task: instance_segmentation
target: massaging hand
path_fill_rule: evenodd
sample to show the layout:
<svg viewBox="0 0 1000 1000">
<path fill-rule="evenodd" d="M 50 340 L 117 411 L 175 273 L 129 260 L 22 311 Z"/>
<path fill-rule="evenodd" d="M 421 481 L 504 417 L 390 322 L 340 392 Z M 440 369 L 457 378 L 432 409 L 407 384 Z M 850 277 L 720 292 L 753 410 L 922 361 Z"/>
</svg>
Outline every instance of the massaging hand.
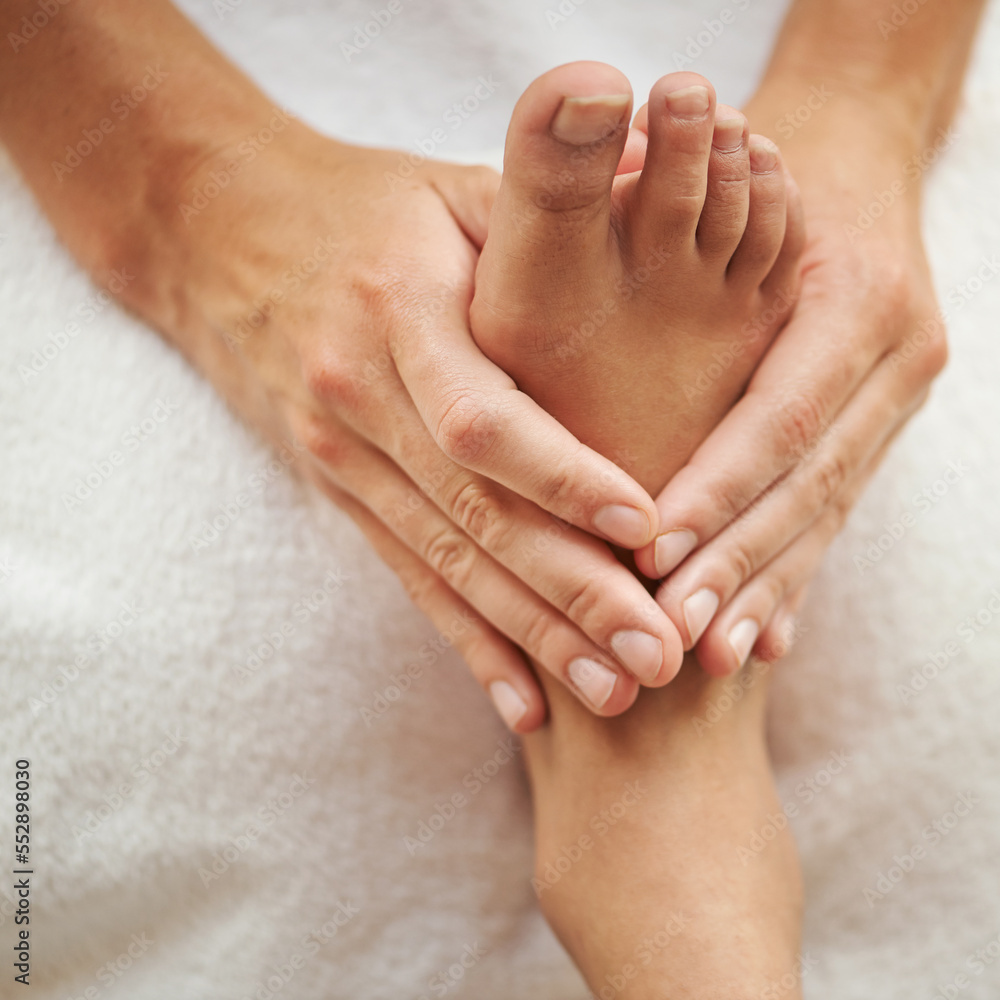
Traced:
<svg viewBox="0 0 1000 1000">
<path fill-rule="evenodd" d="M 236 146 L 226 144 L 170 194 L 182 207 L 170 236 L 186 266 L 177 292 L 183 297 L 185 322 L 203 328 L 197 343 L 214 345 L 198 361 L 238 409 L 275 442 L 292 439 L 303 443 L 301 470 L 354 518 L 418 604 L 456 646 L 510 721 L 528 730 L 544 718 L 544 702 L 519 647 L 561 678 L 575 656 L 598 657 L 613 665 L 612 637 L 620 630 L 641 628 L 661 639 L 665 652 L 657 683 L 668 681 L 680 664 L 680 638 L 646 590 L 590 532 L 633 547 L 653 537 L 655 512 L 651 498 L 612 463 L 585 448 L 530 400 L 474 346 L 467 323 L 473 276 L 497 179 L 489 169 L 429 164 L 414 172 L 403 155 L 341 146 L 291 121 L 267 150 L 227 182 L 223 174 Z M 628 677 L 607 715 L 621 711 L 634 699 L 638 683 Z M 162 327 L 173 321 L 140 304 Z M 470 610 L 477 622 L 471 629 L 462 624 Z"/>
<path fill-rule="evenodd" d="M 704 667 L 717 675 L 735 670 L 739 662 L 727 638 L 736 625 L 756 636 L 757 654 L 775 660 L 794 639 L 793 617 L 827 548 L 893 438 L 924 400 L 947 355 L 945 330 L 939 318 L 919 227 L 920 177 L 935 157 L 930 138 L 919 143 L 886 127 L 885 113 L 863 101 L 835 104 L 793 137 L 775 135 L 803 194 L 809 241 L 804 257 L 801 299 L 789 322 L 763 360 L 743 398 L 659 496 L 660 538 L 637 555 L 638 566 L 650 576 L 668 575 L 657 596 Z M 752 126 L 766 132 L 769 123 L 781 121 L 790 101 L 780 92 L 762 95 L 746 109 Z M 788 86 L 795 101 L 803 89 Z"/>
</svg>

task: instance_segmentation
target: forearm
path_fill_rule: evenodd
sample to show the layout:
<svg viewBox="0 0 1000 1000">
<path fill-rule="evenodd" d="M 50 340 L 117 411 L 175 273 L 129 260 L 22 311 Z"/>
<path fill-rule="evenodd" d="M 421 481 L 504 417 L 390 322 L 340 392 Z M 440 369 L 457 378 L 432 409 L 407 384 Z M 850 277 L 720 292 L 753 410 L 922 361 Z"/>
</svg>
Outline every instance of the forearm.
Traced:
<svg viewBox="0 0 1000 1000">
<path fill-rule="evenodd" d="M 910 16 L 901 16 L 900 6 L 889 0 L 794 0 L 760 86 L 748 109 L 752 127 L 779 140 L 794 169 L 798 147 L 812 145 L 823 135 L 839 145 L 843 154 L 868 147 L 906 157 L 919 153 L 932 143 L 952 117 L 984 3 L 980 0 L 961 0 L 952 4 L 924 3 Z"/>
<path fill-rule="evenodd" d="M 273 113 L 271 102 L 241 73 L 226 61 L 170 3 L 160 0 L 129 3 L 124 0 L 75 0 L 57 11 L 32 37 L 0 46 L 0 137 L 65 243 L 97 279 L 125 263 L 147 273 L 161 269 L 171 250 L 166 232 L 177 222 L 180 182 L 233 135 L 246 134 Z M 22 31 L 22 18 L 38 11 L 32 0 L 8 0 L 0 14 L 0 36 Z"/>
</svg>

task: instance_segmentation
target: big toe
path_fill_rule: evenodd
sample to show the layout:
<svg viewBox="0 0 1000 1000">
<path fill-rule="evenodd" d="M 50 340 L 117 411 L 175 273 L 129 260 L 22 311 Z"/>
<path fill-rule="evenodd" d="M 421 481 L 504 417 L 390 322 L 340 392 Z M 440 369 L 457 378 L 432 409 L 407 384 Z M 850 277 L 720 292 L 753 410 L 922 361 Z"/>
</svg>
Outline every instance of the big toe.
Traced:
<svg viewBox="0 0 1000 1000">
<path fill-rule="evenodd" d="M 502 181 L 490 222 L 487 250 L 502 255 L 505 282 L 516 281 L 522 295 L 544 279 L 546 294 L 552 295 L 552 275 L 574 276 L 583 281 L 607 269 L 613 181 L 627 137 L 632 98 L 628 80 L 615 68 L 596 62 L 578 62 L 559 67 L 538 78 L 524 93 L 515 108 L 508 131 Z"/>
</svg>

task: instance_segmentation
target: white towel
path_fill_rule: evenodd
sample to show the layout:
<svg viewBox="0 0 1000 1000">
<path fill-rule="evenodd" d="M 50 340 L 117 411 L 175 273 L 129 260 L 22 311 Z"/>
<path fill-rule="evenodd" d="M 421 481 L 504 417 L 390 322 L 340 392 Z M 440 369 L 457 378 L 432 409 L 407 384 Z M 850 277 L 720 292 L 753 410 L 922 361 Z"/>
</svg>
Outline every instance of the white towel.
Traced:
<svg viewBox="0 0 1000 1000">
<path fill-rule="evenodd" d="M 588 992 L 538 914 L 531 889 L 530 810 L 520 757 L 477 686 L 345 517 L 312 495 L 158 336 L 108 303 L 60 246 L 6 159 L 0 165 L 0 445 L 0 659 L 5 697 L 0 708 L 0 843 L 11 844 L 14 761 L 32 760 L 32 977 L 37 997 L 330 998 L 510 997 L 581 1000 Z M 930 403 L 903 436 L 829 557 L 805 615 L 806 636 L 780 671 L 771 718 L 783 796 L 801 845 L 809 892 L 806 994 L 816 1000 L 947 996 L 992 1000 L 1000 993 L 998 742 L 1000 623 L 1000 472 L 987 460 L 1000 413 L 992 318 L 1000 308 L 1000 209 L 994 176 L 1000 144 L 999 14 L 990 11 L 954 142 L 930 177 L 927 234 L 938 287 L 950 310 L 953 358 Z M 720 5 L 579 0 L 472 2 L 323 3 L 318 0 L 187 0 L 182 6 L 282 104 L 332 135 L 413 150 L 486 78 L 492 91 L 435 152 L 442 157 L 496 159 L 515 98 L 537 73 L 573 58 L 597 58 L 621 66 L 639 94 L 691 54 L 730 104 L 748 96 L 782 14 L 780 3 L 731 1 L 735 22 L 715 33 Z M 15 937 L 13 875 L 0 880 L 0 943 L 9 959 Z"/>
</svg>

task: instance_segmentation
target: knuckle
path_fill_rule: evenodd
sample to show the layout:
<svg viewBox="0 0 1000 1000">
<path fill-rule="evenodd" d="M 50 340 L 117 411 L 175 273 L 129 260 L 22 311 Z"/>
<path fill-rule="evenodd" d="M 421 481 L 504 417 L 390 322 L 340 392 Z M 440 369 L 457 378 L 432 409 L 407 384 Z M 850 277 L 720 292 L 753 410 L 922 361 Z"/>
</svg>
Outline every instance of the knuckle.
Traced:
<svg viewBox="0 0 1000 1000">
<path fill-rule="evenodd" d="M 313 413 L 309 413 L 293 421 L 293 435 L 309 453 L 329 468 L 340 468 L 345 465 L 352 451 L 352 446 L 339 427 L 330 423 L 321 416 Z"/>
<path fill-rule="evenodd" d="M 599 610 L 608 612 L 607 591 L 604 579 L 600 576 L 586 576 L 588 577 L 574 579 L 563 594 L 559 607 L 570 620 L 582 625 L 590 620 Z"/>
<path fill-rule="evenodd" d="M 822 458 L 818 463 L 813 474 L 816 504 L 818 509 L 826 508 L 841 492 L 848 478 L 848 470 L 843 458 L 839 453 L 835 452 Z"/>
<path fill-rule="evenodd" d="M 337 409 L 350 409 L 354 407 L 357 391 L 356 380 L 347 366 L 327 356 L 322 356 L 316 359 L 307 360 L 303 367 L 303 379 L 309 393 L 316 399 Z"/>
<path fill-rule="evenodd" d="M 535 658 L 551 669 L 554 664 L 551 649 L 553 643 L 555 622 L 554 615 L 547 610 L 540 613 L 533 613 L 529 615 L 523 627 L 518 643 Z M 559 676 L 565 676 L 566 663 L 557 663 Z"/>
<path fill-rule="evenodd" d="M 430 538 L 424 549 L 424 559 L 429 566 L 455 590 L 461 592 L 471 579 L 476 556 L 475 546 L 467 537 L 453 527 L 449 525 Z"/>
<path fill-rule="evenodd" d="M 456 394 L 443 410 L 434 435 L 438 445 L 449 458 L 465 467 L 479 462 L 489 453 L 497 440 L 500 432 L 500 421 L 496 412 L 481 395 L 470 391 L 463 391 Z"/>
<path fill-rule="evenodd" d="M 503 505 L 493 493 L 489 492 L 489 485 L 484 481 L 477 478 L 470 478 L 462 484 L 452 500 L 451 507 L 453 520 L 472 538 L 488 551 L 495 551 L 507 529 L 508 520 L 504 515 Z"/>
<path fill-rule="evenodd" d="M 776 430 L 785 455 L 790 460 L 799 460 L 808 454 L 824 427 L 825 421 L 823 410 L 818 400 L 808 393 L 800 393 L 785 401 L 778 410 Z"/>
<path fill-rule="evenodd" d="M 735 541 L 728 553 L 728 561 L 730 569 L 738 585 L 751 578 L 757 569 L 757 560 L 749 544 L 739 541 Z"/>
</svg>

